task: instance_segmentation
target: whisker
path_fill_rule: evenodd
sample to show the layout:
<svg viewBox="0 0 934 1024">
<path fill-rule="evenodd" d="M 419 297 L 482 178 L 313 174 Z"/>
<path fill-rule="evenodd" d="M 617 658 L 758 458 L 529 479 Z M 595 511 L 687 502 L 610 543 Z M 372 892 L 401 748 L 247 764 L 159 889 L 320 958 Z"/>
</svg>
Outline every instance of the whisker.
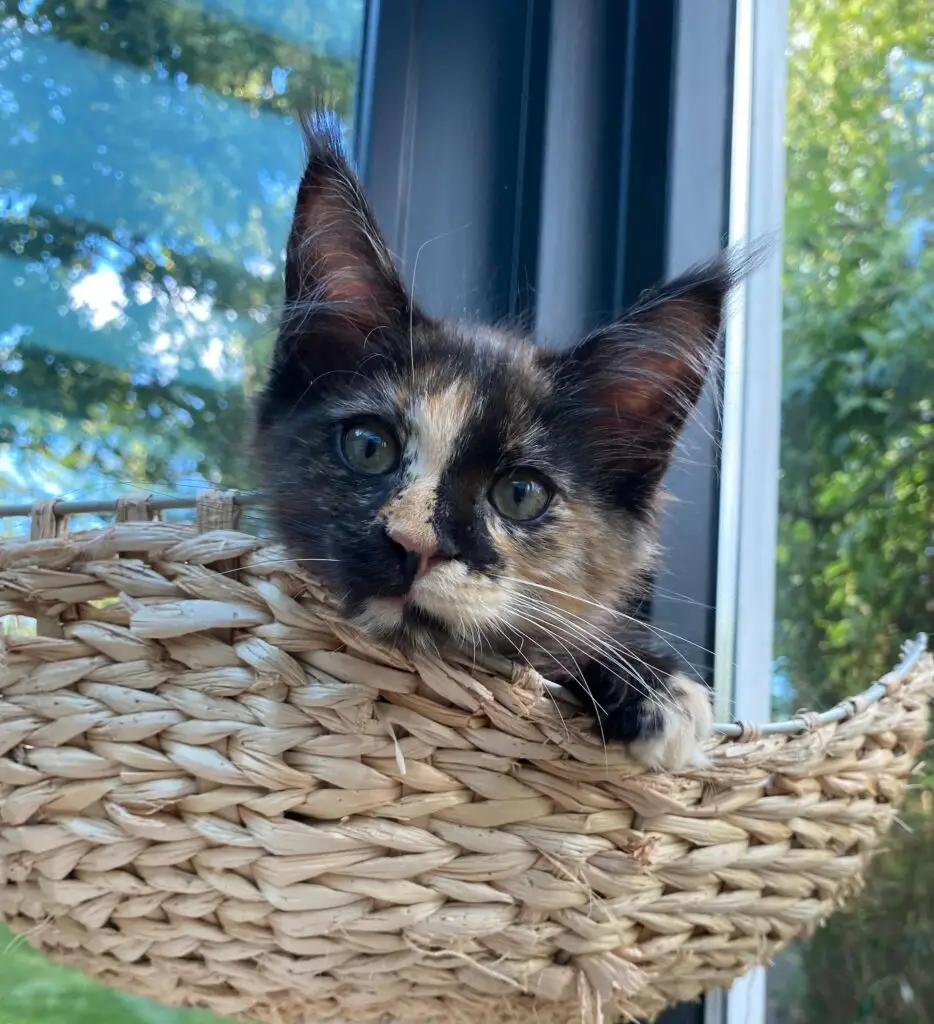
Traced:
<svg viewBox="0 0 934 1024">
<path fill-rule="evenodd" d="M 598 728 L 605 757 L 608 758 L 606 740 L 601 714 L 606 714 L 606 710 L 597 701 L 584 675 L 573 656 L 560 639 L 552 634 L 549 634 L 568 654 L 577 669 L 578 675 L 574 678 L 580 685 L 583 692 L 591 702 L 594 710 L 594 719 Z M 551 652 L 543 645 L 517 628 L 514 624 L 506 622 L 507 627 L 518 633 L 545 654 L 560 664 Z M 544 628 L 541 623 L 527 616 L 521 616 L 523 620 L 540 628 Z M 549 696 L 558 708 L 557 701 L 549 692 Z M 581 653 L 588 653 L 578 648 Z M 567 726 L 565 721 L 565 730 Z"/>
<path fill-rule="evenodd" d="M 526 611 L 520 611 L 516 609 L 516 613 L 524 621 L 536 627 L 561 646 L 573 661 L 578 674 L 572 678 L 579 683 L 593 704 L 596 712 L 606 714 L 606 709 L 598 702 L 577 662 L 566 645 L 559 636 L 555 635 L 554 627 L 560 628 L 560 623 L 550 623 L 537 618 Z M 578 653 L 599 664 L 612 674 L 613 668 L 600 659 L 593 650 L 581 645 L 578 641 L 587 642 L 587 638 L 578 636 L 564 628 L 562 632 L 564 638 Z M 544 651 L 555 660 L 553 652 L 549 652 L 540 644 L 532 640 L 539 649 Z M 629 677 L 618 676 L 623 680 Z M 566 670 L 566 666 L 561 665 L 562 669 Z"/>
<path fill-rule="evenodd" d="M 559 638 L 549 634 L 546 626 L 527 615 L 522 615 L 523 619 L 545 631 L 565 652 L 572 663 L 576 674 L 571 673 L 575 680 L 579 682 L 582 687 L 586 689 L 587 685 L 584 674 L 577 660 L 566 645 Z M 568 671 L 567 667 L 550 651 L 531 637 L 526 637 L 527 640 L 553 660 L 563 672 Z M 509 627 L 519 632 L 514 625 L 506 620 L 501 620 Z M 578 653 L 588 653 L 577 646 Z"/>
<path fill-rule="evenodd" d="M 671 601 L 691 607 L 695 607 L 710 611 L 714 610 L 715 606 L 705 602 L 692 598 L 687 595 L 674 590 L 653 584 L 652 589 L 652 593 Z"/>
<path fill-rule="evenodd" d="M 217 573 L 217 575 L 226 575 L 244 571 L 256 567 L 277 564 L 292 564 L 312 562 L 317 563 L 329 562 L 332 563 L 344 561 L 342 559 L 330 558 L 283 558 L 281 559 L 270 559 L 256 562 L 252 562 L 247 565 Z"/>
<path fill-rule="evenodd" d="M 564 619 L 560 612 L 546 605 L 527 603 L 525 607 L 547 617 L 545 622 L 529 615 L 527 611 L 518 613 L 526 620 L 534 623 L 547 632 L 551 629 L 550 635 L 555 639 L 554 630 L 558 629 L 579 652 L 587 656 L 628 686 L 633 686 L 652 704 L 664 711 L 668 706 L 664 700 L 663 679 L 655 668 L 649 665 L 634 652 L 620 646 L 610 638 L 604 638 Z M 649 675 L 658 685 L 654 687 L 650 686 L 634 664 L 629 660 L 629 656 L 634 657 L 638 665 L 647 670 Z"/>
<path fill-rule="evenodd" d="M 661 678 L 655 668 L 638 655 L 638 651 L 622 643 L 618 638 L 587 618 L 576 615 L 563 609 L 556 609 L 547 603 L 526 597 L 535 606 L 551 614 L 560 614 L 569 626 L 572 619 L 579 629 L 587 632 L 607 647 L 624 656 L 635 658 L 636 662 L 657 679 Z M 684 671 L 688 672 L 699 682 L 704 683 L 703 678 L 693 665 L 682 661 Z M 662 636 L 661 641 L 674 653 L 679 654 L 674 646 Z M 630 662 L 626 661 L 631 671 L 635 671 Z"/>
<path fill-rule="evenodd" d="M 440 233 L 422 242 L 417 249 L 413 263 L 412 283 L 410 293 L 412 297 L 409 312 L 409 338 L 412 381 L 413 387 L 415 383 L 414 329 L 414 315 L 415 303 L 414 298 L 419 258 L 423 250 L 433 243 L 455 234 L 470 227 L 472 221 Z"/>
<path fill-rule="evenodd" d="M 516 633 L 523 639 L 540 649 L 543 653 L 548 654 L 546 649 L 511 624 L 498 617 L 496 621 Z M 554 705 L 559 719 L 564 727 L 566 738 L 570 739 L 570 731 L 557 700 L 547 687 L 543 687 L 545 692 Z M 498 634 L 516 649 L 516 652 L 528 666 L 534 670 L 532 663 L 507 635 L 503 629 L 498 628 L 494 622 L 492 627 L 496 629 Z"/>
<path fill-rule="evenodd" d="M 602 611 L 609 615 L 623 619 L 641 627 L 654 634 L 674 651 L 676 647 L 664 638 L 669 637 L 689 645 L 708 655 L 713 655 L 714 652 L 678 634 L 638 619 L 626 613 L 575 594 L 544 584 L 539 583 L 519 577 L 514 577 L 497 574 L 495 578 L 508 582 L 528 586 L 554 594 Z"/>
</svg>

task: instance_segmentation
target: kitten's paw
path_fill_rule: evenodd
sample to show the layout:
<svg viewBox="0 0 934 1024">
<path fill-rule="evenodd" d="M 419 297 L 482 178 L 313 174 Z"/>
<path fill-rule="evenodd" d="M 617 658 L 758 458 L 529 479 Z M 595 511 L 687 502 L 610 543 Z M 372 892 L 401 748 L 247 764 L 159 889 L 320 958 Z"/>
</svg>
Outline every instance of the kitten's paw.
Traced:
<svg viewBox="0 0 934 1024">
<path fill-rule="evenodd" d="M 713 714 L 710 689 L 680 672 L 669 678 L 669 695 L 657 695 L 664 706 L 653 708 L 653 714 L 645 716 L 645 734 L 631 741 L 628 748 L 632 756 L 647 767 L 660 770 L 676 771 L 691 767 L 700 767 L 710 763 L 700 745 L 712 734 Z"/>
</svg>

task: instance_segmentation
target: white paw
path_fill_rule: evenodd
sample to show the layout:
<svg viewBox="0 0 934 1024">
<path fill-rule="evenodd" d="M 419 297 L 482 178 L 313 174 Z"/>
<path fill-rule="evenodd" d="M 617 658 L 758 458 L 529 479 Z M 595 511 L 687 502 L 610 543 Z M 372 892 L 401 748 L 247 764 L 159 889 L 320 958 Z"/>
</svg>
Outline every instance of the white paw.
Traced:
<svg viewBox="0 0 934 1024">
<path fill-rule="evenodd" d="M 712 734 L 713 713 L 709 688 L 679 672 L 670 679 L 668 695 L 662 697 L 665 706 L 662 712 L 663 724 L 661 730 L 651 737 L 634 741 L 629 744 L 629 751 L 636 760 L 650 768 L 667 771 L 676 771 L 691 767 L 700 767 L 710 764 L 700 745 Z"/>
</svg>

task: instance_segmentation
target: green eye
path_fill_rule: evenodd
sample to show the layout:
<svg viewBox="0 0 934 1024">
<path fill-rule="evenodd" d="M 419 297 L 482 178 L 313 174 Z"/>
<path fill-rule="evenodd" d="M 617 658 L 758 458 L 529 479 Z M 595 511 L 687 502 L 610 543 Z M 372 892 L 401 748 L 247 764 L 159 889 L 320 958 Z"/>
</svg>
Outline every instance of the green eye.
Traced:
<svg viewBox="0 0 934 1024">
<path fill-rule="evenodd" d="M 390 472 L 397 466 L 399 457 L 399 445 L 390 429 L 383 425 L 371 422 L 359 423 L 348 425 L 342 436 L 341 446 L 344 457 L 351 468 L 359 472 L 371 475 L 382 475 Z"/>
<path fill-rule="evenodd" d="M 543 513 L 549 504 L 553 495 L 552 489 L 535 473 L 525 470 L 516 470 L 504 474 L 495 481 L 490 492 L 490 501 L 500 514 L 509 520 L 526 521 L 534 519 Z"/>
</svg>

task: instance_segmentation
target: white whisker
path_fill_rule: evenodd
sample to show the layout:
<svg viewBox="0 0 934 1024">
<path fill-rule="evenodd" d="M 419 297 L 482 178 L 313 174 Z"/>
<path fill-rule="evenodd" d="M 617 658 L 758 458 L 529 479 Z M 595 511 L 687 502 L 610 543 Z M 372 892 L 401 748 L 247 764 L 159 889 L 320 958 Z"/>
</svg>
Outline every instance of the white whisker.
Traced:
<svg viewBox="0 0 934 1024">
<path fill-rule="evenodd" d="M 675 633 L 641 620 L 620 610 L 599 603 L 578 595 L 544 584 L 538 583 L 519 577 L 514 577 L 498 574 L 496 578 L 506 582 L 527 586 L 554 594 L 596 609 L 609 615 L 632 623 L 654 634 L 672 650 L 676 650 L 674 646 L 665 638 L 670 637 L 676 640 L 690 645 L 702 653 L 712 655 L 714 652 Z"/>
<path fill-rule="evenodd" d="M 497 622 L 516 633 L 524 640 L 539 648 L 543 653 L 548 654 L 547 650 L 513 625 L 498 618 Z M 566 737 L 570 738 L 570 732 L 557 700 L 547 687 L 544 687 L 544 691 L 555 707 L 558 716 L 564 728 Z M 529 667 L 534 669 L 532 663 L 507 635 L 502 628 L 499 628 L 496 624 L 492 624 L 496 631 L 508 643 L 515 648 L 516 652 Z"/>
<path fill-rule="evenodd" d="M 280 559 L 271 559 L 260 561 L 255 561 L 239 567 L 216 574 L 219 575 L 225 575 L 245 571 L 263 566 L 276 564 L 291 565 L 302 563 L 335 563 L 343 561 L 342 559 L 330 558 L 282 558 Z"/>
<path fill-rule="evenodd" d="M 470 227 L 470 221 L 463 225 L 440 233 L 422 242 L 417 248 L 413 264 L 411 291 L 411 299 L 409 305 L 409 334 L 410 362 L 413 387 L 415 383 L 414 329 L 415 291 L 419 258 L 423 250 L 433 243 Z"/>
<path fill-rule="evenodd" d="M 601 635 L 567 620 L 560 611 L 538 602 L 533 603 L 525 600 L 525 609 L 531 608 L 537 615 L 545 617 L 545 621 L 531 616 L 527 610 L 517 611 L 523 618 L 536 624 L 557 640 L 554 630 L 559 630 L 572 646 L 626 685 L 635 687 L 644 698 L 661 710 L 668 706 L 665 701 L 664 678 L 659 671 L 648 664 L 633 651 L 618 644 L 612 637 Z M 654 678 L 657 686 L 651 686 L 640 672 L 639 667 L 646 669 L 650 678 Z M 632 662 L 629 658 L 635 658 L 636 664 Z"/>
</svg>

